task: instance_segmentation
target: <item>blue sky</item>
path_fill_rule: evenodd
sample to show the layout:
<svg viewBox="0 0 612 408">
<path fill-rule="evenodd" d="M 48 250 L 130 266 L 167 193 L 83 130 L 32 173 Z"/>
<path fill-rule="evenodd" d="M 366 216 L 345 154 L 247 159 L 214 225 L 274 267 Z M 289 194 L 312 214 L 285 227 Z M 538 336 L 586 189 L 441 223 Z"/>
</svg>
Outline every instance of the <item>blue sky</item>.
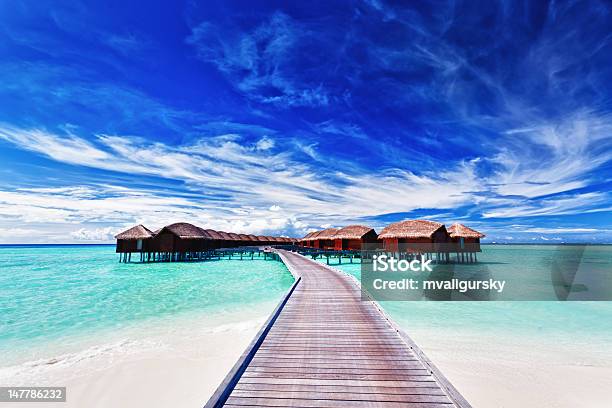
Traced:
<svg viewBox="0 0 612 408">
<path fill-rule="evenodd" d="M 602 2 L 420 2 L 410 5 L 371 0 L 347 2 L 156 1 L 148 2 L 12 1 L 0 5 L 0 242 L 108 242 L 117 231 L 141 222 L 154 229 L 171 222 L 188 221 L 207 227 L 238 232 L 300 236 L 315 228 L 363 223 L 378 227 L 407 218 L 428 218 L 448 223 L 459 221 L 487 233 L 489 242 L 612 242 L 612 5 Z"/>
</svg>

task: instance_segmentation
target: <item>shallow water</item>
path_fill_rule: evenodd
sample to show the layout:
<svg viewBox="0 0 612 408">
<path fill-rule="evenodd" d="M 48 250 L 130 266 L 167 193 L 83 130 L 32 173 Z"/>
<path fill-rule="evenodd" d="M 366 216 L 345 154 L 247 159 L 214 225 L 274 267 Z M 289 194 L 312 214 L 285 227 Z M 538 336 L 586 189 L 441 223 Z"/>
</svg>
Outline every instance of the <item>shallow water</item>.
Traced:
<svg viewBox="0 0 612 408">
<path fill-rule="evenodd" d="M 580 348 L 610 353 L 608 344 L 612 344 L 612 301 L 462 301 L 442 302 L 422 300 L 418 301 L 386 301 L 380 302 L 384 309 L 413 337 L 440 337 L 456 336 L 458 343 L 464 339 L 467 343 L 476 336 L 494 341 L 531 341 L 579 350 Z M 551 259 L 557 258 L 560 251 L 564 254 L 572 250 L 553 246 L 519 245 L 485 245 L 478 259 L 496 279 L 508 277 L 515 281 L 520 277 L 536 282 L 550 276 Z M 594 270 L 610 272 L 612 267 L 612 246 L 592 246 L 584 252 L 583 266 L 595 265 Z M 334 265 L 332 260 L 332 267 L 348 273 L 359 279 L 361 267 L 359 263 Z M 460 265 L 459 268 L 470 269 L 473 265 Z"/>
<path fill-rule="evenodd" d="M 6 365 L 44 358 L 66 352 L 76 352 L 102 339 L 124 341 L 127 332 L 143 339 L 156 330 L 165 330 L 181 321 L 182 327 L 190 327 L 185 322 L 196 322 L 201 326 L 213 327 L 223 324 L 224 316 L 234 316 L 272 307 L 294 281 L 281 262 L 259 260 L 249 261 L 219 261 L 192 263 L 120 264 L 112 246 L 43 247 L 0 247 L 0 360 Z M 533 339 L 551 344 L 601 349 L 612 342 L 612 302 L 463 302 L 395 301 L 381 304 L 415 339 L 448 336 L 456 336 L 458 341 L 476 336 L 498 339 Z M 495 275 L 522 274 L 538 275 L 538 268 L 547 267 L 556 247 L 538 246 L 485 246 L 479 260 Z M 587 258 L 599 267 L 609 265 L 611 247 L 597 247 Z M 360 264 L 331 265 L 359 277 Z M 515 259 L 529 259 L 530 269 L 517 272 Z"/>
<path fill-rule="evenodd" d="M 41 246 L 37 247 L 0 247 L 0 361 L 6 364 L 35 359 L 49 354 L 55 345 L 58 350 L 72 352 L 79 348 L 79 341 L 92 338 L 102 333 L 107 337 L 112 333 L 119 333 L 143 325 L 152 328 L 169 323 L 172 319 L 196 316 L 203 322 L 222 321 L 221 315 L 255 308 L 263 303 L 274 302 L 282 296 L 294 280 L 281 262 L 260 260 L 246 261 L 225 260 L 195 263 L 120 264 L 111 246 Z"/>
</svg>

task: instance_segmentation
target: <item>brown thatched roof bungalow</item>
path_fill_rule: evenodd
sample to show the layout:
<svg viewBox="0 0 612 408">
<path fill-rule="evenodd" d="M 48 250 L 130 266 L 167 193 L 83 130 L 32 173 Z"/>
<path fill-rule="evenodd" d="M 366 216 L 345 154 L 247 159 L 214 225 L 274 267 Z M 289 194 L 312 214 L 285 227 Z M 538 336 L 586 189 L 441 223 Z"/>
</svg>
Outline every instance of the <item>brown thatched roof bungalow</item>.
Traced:
<svg viewBox="0 0 612 408">
<path fill-rule="evenodd" d="M 434 244 L 447 244 L 450 240 L 450 238 L 444 224 L 433 221 L 425 220 L 407 220 L 391 224 L 384 228 L 379 235 L 378 239 L 383 241 L 384 249 L 390 251 L 402 251 L 406 250 L 412 252 L 438 252 L 438 246 Z"/>
<path fill-rule="evenodd" d="M 218 240 L 223 240 L 224 238 L 224 236 L 219 232 L 215 230 L 209 229 L 204 229 L 203 231 L 211 237 L 211 239 Z"/>
<path fill-rule="evenodd" d="M 258 240 L 259 245 L 267 245 L 268 239 L 266 236 L 256 236 Z"/>
<path fill-rule="evenodd" d="M 120 233 L 115 236 L 117 240 L 116 251 L 117 253 L 140 252 L 146 251 L 148 242 L 154 235 L 154 233 L 142 225 L 137 225 L 127 230 Z"/>
<path fill-rule="evenodd" d="M 316 233 L 320 231 L 314 231 L 307 234 L 302 238 L 299 241 L 299 245 L 303 247 L 306 247 L 311 245 L 311 237 Z"/>
<path fill-rule="evenodd" d="M 212 247 L 216 249 L 221 248 L 223 248 L 227 246 L 226 241 L 227 243 L 226 238 L 224 234 L 215 230 L 209 229 L 204 229 L 203 231 L 211 237 L 212 241 Z"/>
<path fill-rule="evenodd" d="M 480 239 L 486 236 L 485 235 L 462 224 L 456 223 L 448 228 L 448 232 L 451 238 L 451 242 L 455 244 L 456 251 L 461 252 L 481 252 L 480 243 Z"/>
<path fill-rule="evenodd" d="M 153 252 L 178 252 L 182 253 L 204 251 L 210 249 L 213 243 L 213 238 L 204 230 L 190 223 L 174 223 L 161 228 L 155 235 L 151 242 Z"/>
<path fill-rule="evenodd" d="M 333 228 L 328 228 L 319 232 L 316 236 L 312 237 L 314 241 L 313 246 L 320 249 L 334 249 L 335 242 L 334 240 L 334 236 L 339 229 Z"/>
<path fill-rule="evenodd" d="M 244 234 L 237 234 L 241 240 L 242 241 L 240 245 L 243 246 L 247 246 L 251 244 L 251 240 L 248 235 Z"/>
<path fill-rule="evenodd" d="M 281 237 L 259 236 L 248 234 L 238 234 L 202 228 L 189 223 L 181 222 L 168 225 L 153 232 L 142 225 L 135 226 L 116 235 L 117 242 L 116 250 L 120 255 L 120 262 L 131 262 L 131 252 L 140 253 L 140 262 L 198 260 L 207 259 L 205 252 L 214 249 L 247 246 L 274 245 L 293 243 L 291 238 Z"/>
<path fill-rule="evenodd" d="M 375 244 L 377 241 L 377 235 L 374 229 L 361 225 L 349 225 L 338 230 L 333 237 L 335 242 L 334 249 L 339 250 L 361 250 L 363 244 Z"/>
</svg>

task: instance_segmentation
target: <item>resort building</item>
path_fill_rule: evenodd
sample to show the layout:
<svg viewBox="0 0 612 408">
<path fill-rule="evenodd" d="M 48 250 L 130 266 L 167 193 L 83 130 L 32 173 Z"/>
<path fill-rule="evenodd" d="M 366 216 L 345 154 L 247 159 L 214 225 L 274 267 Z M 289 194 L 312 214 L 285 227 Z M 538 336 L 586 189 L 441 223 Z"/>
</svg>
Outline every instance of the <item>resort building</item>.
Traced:
<svg viewBox="0 0 612 408">
<path fill-rule="evenodd" d="M 208 253 L 216 249 L 246 247 L 259 247 L 269 245 L 291 245 L 296 241 L 291 238 L 282 237 L 260 236 L 230 233 L 208 229 L 204 229 L 189 223 L 175 223 L 159 229 L 153 232 L 142 225 L 137 225 L 115 236 L 117 240 L 116 252 L 120 254 L 120 261 L 125 262 L 131 262 L 131 253 L 140 253 L 140 262 L 151 261 L 175 261 L 204 259 Z"/>
<path fill-rule="evenodd" d="M 445 252 L 444 245 L 448 245 L 450 241 L 450 237 L 443 223 L 426 220 L 407 220 L 391 224 L 384 228 L 377 238 L 382 241 L 384 250 L 391 252 L 405 251 L 419 253 L 424 253 Z"/>
<path fill-rule="evenodd" d="M 204 232 L 210 236 L 212 240 L 212 248 L 216 249 L 221 248 L 227 247 L 226 243 L 225 236 L 223 233 L 210 229 L 205 229 Z"/>
<path fill-rule="evenodd" d="M 126 253 L 147 251 L 150 240 L 154 235 L 154 233 L 142 225 L 137 225 L 115 236 L 117 241 L 116 248 L 116 253 Z"/>
<path fill-rule="evenodd" d="M 328 228 L 321 231 L 314 237 L 313 246 L 320 249 L 328 249 L 333 250 L 335 245 L 334 236 L 339 229 L 333 228 Z"/>
<path fill-rule="evenodd" d="M 260 245 L 266 245 L 268 241 L 267 237 L 265 236 L 257 236 L 259 246 Z"/>
<path fill-rule="evenodd" d="M 374 244 L 378 249 L 389 252 L 402 252 L 416 254 L 425 254 L 428 258 L 435 255 L 438 260 L 449 260 L 449 253 L 456 253 L 458 261 L 475 262 L 477 252 L 481 252 L 480 239 L 486 235 L 461 224 L 454 224 L 447 230 L 442 223 L 426 220 L 407 220 L 387 225 L 378 236 L 375 230 L 367 226 L 359 225 L 351 225 L 338 229 L 332 228 L 311 232 L 301 239 L 243 234 L 204 229 L 189 223 L 174 223 L 153 232 L 142 225 L 138 225 L 118 234 L 116 252 L 122 254 L 121 261 L 130 262 L 132 253 L 140 253 L 140 261 L 161 260 L 196 260 L 208 256 L 211 251 L 243 247 L 261 247 L 270 245 L 289 246 L 299 246 L 327 251 L 360 251 L 364 244 Z"/>
<path fill-rule="evenodd" d="M 358 225 L 352 225 L 341 228 L 337 231 L 333 237 L 334 239 L 334 250 L 361 250 L 363 244 L 376 244 L 378 236 L 374 229 L 366 226 Z"/>
<path fill-rule="evenodd" d="M 454 224 L 448 228 L 448 232 L 456 250 L 455 252 L 481 252 L 480 243 L 481 238 L 485 237 L 485 235 L 475 230 L 458 223 Z"/>
<path fill-rule="evenodd" d="M 299 240 L 300 246 L 305 247 L 311 247 L 314 239 L 312 238 L 315 236 L 322 231 L 314 231 L 309 233 L 306 236 Z"/>
<path fill-rule="evenodd" d="M 194 225 L 187 223 L 176 223 L 164 227 L 157 232 L 151 239 L 149 250 L 153 252 L 176 253 L 182 253 L 206 251 L 213 248 L 213 240 L 211 236 L 207 234 L 204 230 Z"/>
</svg>

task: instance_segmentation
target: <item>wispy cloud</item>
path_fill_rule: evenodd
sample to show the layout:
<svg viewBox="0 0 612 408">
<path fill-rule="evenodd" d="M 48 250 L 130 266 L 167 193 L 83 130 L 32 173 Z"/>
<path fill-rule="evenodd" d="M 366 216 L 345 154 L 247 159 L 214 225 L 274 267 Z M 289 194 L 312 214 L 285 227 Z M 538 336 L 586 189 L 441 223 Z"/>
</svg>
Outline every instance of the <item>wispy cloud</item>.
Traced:
<svg viewBox="0 0 612 408">
<path fill-rule="evenodd" d="M 460 219 L 498 238 L 552 239 L 547 229 L 557 228 L 559 237 L 590 235 L 590 229 L 606 230 L 605 214 L 612 212 L 612 111 L 610 103 L 612 33 L 609 27 L 611 7 L 602 3 L 530 3 L 526 5 L 483 3 L 402 5 L 380 0 L 298 7 L 257 5 L 252 13 L 235 12 L 233 2 L 204 7 L 168 5 L 167 35 L 158 36 L 144 7 L 143 18 L 135 21 L 129 9 L 109 13 L 99 6 L 33 4 L 19 8 L 0 31 L 6 52 L 0 64 L 0 159 L 0 228 L 43 231 L 48 240 L 102 238 L 136 221 L 153 226 L 184 219 L 221 229 L 298 235 L 315 227 L 367 221 L 379 225 L 405 217 L 435 217 L 447 222 Z"/>
<path fill-rule="evenodd" d="M 190 36 L 186 39 L 187 43 L 194 46 L 200 59 L 213 64 L 221 71 L 236 88 L 247 96 L 263 103 L 270 103 L 280 106 L 324 106 L 329 104 L 330 98 L 322 84 L 308 86 L 294 81 L 295 69 L 299 69 L 292 61 L 295 55 L 294 49 L 298 44 L 299 38 L 308 35 L 306 26 L 302 26 L 285 13 L 276 12 L 269 19 L 250 31 L 242 30 L 238 25 L 229 30 L 223 29 L 211 22 L 205 21 L 193 28 Z"/>
<path fill-rule="evenodd" d="M 284 220 L 296 217 L 292 224 L 298 221 L 298 216 L 307 222 L 321 218 L 334 217 L 339 221 L 347 216 L 356 217 L 388 212 L 403 212 L 422 207 L 448 207 L 469 200 L 467 193 L 477 187 L 472 165 L 468 164 L 444 174 L 419 176 L 405 171 L 389 171 L 378 174 L 348 174 L 336 171 L 322 178 L 316 168 L 296 161 L 290 151 L 277 152 L 272 138 L 261 139 L 252 145 L 242 145 L 238 136 L 223 136 L 199 141 L 192 145 L 170 147 L 159 143 L 150 144 L 142 139 L 102 135 L 90 142 L 73 135 L 67 137 L 39 130 L 25 130 L 4 126 L 0 131 L 0 138 L 17 146 L 65 163 L 123 173 L 148 175 L 186 182 L 192 190 L 204 192 L 210 198 L 206 204 L 141 194 L 136 190 L 121 191 L 114 189 L 109 197 L 91 197 L 92 190 L 81 187 L 42 188 L 0 192 L 0 214 L 19 217 L 25 221 L 44 220 L 51 222 L 63 221 L 70 222 L 121 219 L 120 213 L 133 220 L 146 208 L 157 208 L 156 213 L 172 214 L 175 218 L 183 215 L 194 218 L 194 211 L 183 212 L 186 207 L 214 216 L 229 209 L 260 208 L 283 208 Z M 250 217 L 257 218 L 259 212 L 246 210 Z"/>
</svg>

